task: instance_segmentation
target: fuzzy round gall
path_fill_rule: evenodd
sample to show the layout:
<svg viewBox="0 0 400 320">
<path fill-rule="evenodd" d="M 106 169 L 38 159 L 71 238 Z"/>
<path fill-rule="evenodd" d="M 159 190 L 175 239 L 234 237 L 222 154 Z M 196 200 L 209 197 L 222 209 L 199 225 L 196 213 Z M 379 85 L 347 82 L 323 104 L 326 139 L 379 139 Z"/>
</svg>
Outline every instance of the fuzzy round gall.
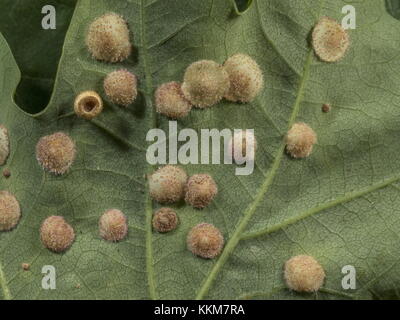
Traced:
<svg viewBox="0 0 400 320">
<path fill-rule="evenodd" d="M 167 82 L 169 83 L 162 84 L 156 91 L 155 95 L 156 111 L 161 114 L 173 119 L 177 119 L 182 118 L 188 115 L 192 107 L 191 103 L 185 98 L 181 89 L 181 84 L 177 82 Z"/>
<path fill-rule="evenodd" d="M 173 209 L 163 207 L 165 208 L 161 208 L 155 212 L 153 216 L 152 223 L 153 229 L 161 233 L 163 233 L 168 232 L 173 230 L 177 227 L 178 223 L 178 218 L 176 213 Z"/>
<path fill-rule="evenodd" d="M 2 125 L 0 125 L 0 165 L 4 165 L 9 155 L 10 151 L 9 143 L 9 139 L 8 130 Z"/>
<path fill-rule="evenodd" d="M 93 21 L 90 26 L 86 38 L 86 44 L 89 51 L 95 59 L 111 63 L 120 62 L 128 58 L 132 50 L 132 45 L 130 41 L 129 29 L 127 23 L 123 17 L 115 13 L 107 13 Z"/>
<path fill-rule="evenodd" d="M 335 20 L 328 17 L 322 17 L 319 21 L 315 26 L 312 33 L 312 42 L 313 48 L 316 54 L 322 61 L 329 62 L 335 62 L 343 58 L 345 54 L 348 49 L 350 42 L 349 36 L 347 31 L 337 22 Z"/>
<path fill-rule="evenodd" d="M 0 191 L 0 231 L 8 231 L 14 228 L 18 223 L 20 219 L 21 215 L 21 210 L 18 202 L 14 195 L 7 191 Z"/>
<path fill-rule="evenodd" d="M 72 244 L 75 238 L 75 233 L 73 229 L 65 220 L 62 216 L 50 216 L 44 220 L 41 226 L 40 231 L 40 237 L 43 244 L 46 248 L 54 252 L 59 253 L 64 251 L 68 249 Z"/>
<path fill-rule="evenodd" d="M 186 172 L 182 168 L 175 166 L 171 165 L 167 165 L 160 168 L 150 175 L 148 177 L 150 196 L 156 201 L 162 203 L 173 203 L 178 201 L 182 199 L 184 195 L 184 188 L 188 178 Z"/>
<path fill-rule="evenodd" d="M 287 286 L 292 290 L 300 292 L 315 292 L 319 290 L 322 286 L 325 278 L 325 273 L 322 267 L 313 257 L 306 255 L 300 255 L 293 257 L 286 262 L 284 266 L 284 276 Z"/>
<path fill-rule="evenodd" d="M 106 94 L 109 99 L 114 103 L 125 107 L 133 103 L 137 96 L 137 79 L 135 75 L 125 69 L 114 71 L 108 74 L 104 80 L 103 86 Z"/>
<path fill-rule="evenodd" d="M 75 158 L 76 153 L 75 144 L 69 136 L 64 133 L 60 132 L 56 132 L 56 133 L 42 137 L 39 141 L 36 146 L 36 157 L 40 165 L 46 170 L 57 175 L 65 174 L 71 166 Z"/>
<path fill-rule="evenodd" d="M 230 83 L 228 74 L 222 66 L 215 62 L 210 60 L 201 60 L 193 63 L 186 69 L 182 86 L 182 90 L 185 97 L 195 106 L 201 108 L 209 107 L 219 102 L 227 92 L 229 89 Z"/>
<path fill-rule="evenodd" d="M 190 177 L 186 185 L 185 192 L 185 199 L 186 203 L 196 208 L 200 209 L 204 208 L 209 205 L 214 198 L 217 194 L 218 190 L 217 186 L 214 180 L 210 175 L 206 174 L 196 174 Z"/>
<path fill-rule="evenodd" d="M 242 130 L 238 132 L 235 132 L 233 136 L 230 140 L 228 144 L 228 150 L 232 155 L 233 160 L 237 163 L 241 163 L 253 161 L 255 160 L 255 155 L 257 147 L 257 142 L 253 132 L 249 130 Z M 250 150 L 247 154 L 247 147 Z"/>
<path fill-rule="evenodd" d="M 102 99 L 99 94 L 94 91 L 84 91 L 79 94 L 75 99 L 74 104 L 74 110 L 77 116 L 88 120 L 93 119 L 101 113 L 103 109 L 103 103 Z"/>
<path fill-rule="evenodd" d="M 317 136 L 313 129 L 306 124 L 301 122 L 299 123 L 295 123 L 288 132 L 286 136 L 286 150 L 292 157 L 297 158 L 303 158 L 307 157 L 311 154 L 314 145 L 317 141 Z"/>
<path fill-rule="evenodd" d="M 121 240 L 125 238 L 128 232 L 128 228 L 127 219 L 125 215 L 121 211 L 117 209 L 110 209 L 105 212 L 101 217 L 99 221 L 99 228 L 100 236 L 104 239 L 108 241 L 116 242 Z"/>
<path fill-rule="evenodd" d="M 250 56 L 243 54 L 236 54 L 225 61 L 224 68 L 229 75 L 230 83 L 230 87 L 228 91 L 225 95 L 225 98 L 230 101 L 247 103 L 252 101 L 256 97 L 263 87 L 264 80 L 262 71 L 256 61 L 253 60 Z"/>
<path fill-rule="evenodd" d="M 220 231 L 216 227 L 211 224 L 207 223 L 201 223 L 191 229 L 187 237 L 187 246 L 190 251 L 194 254 L 203 258 L 209 259 L 214 258 L 220 254 L 224 245 L 224 239 Z"/>
</svg>

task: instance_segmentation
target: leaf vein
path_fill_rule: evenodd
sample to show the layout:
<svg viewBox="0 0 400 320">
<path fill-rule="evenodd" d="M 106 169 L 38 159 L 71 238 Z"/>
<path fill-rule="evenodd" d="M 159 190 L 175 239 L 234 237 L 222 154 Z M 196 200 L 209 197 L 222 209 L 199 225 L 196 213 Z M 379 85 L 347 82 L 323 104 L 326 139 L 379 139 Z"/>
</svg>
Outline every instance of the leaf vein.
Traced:
<svg viewBox="0 0 400 320">
<path fill-rule="evenodd" d="M 152 89 L 152 77 L 148 62 L 148 49 L 145 25 L 145 0 L 140 0 L 140 21 L 141 45 L 143 49 L 143 61 L 145 77 L 145 84 L 146 88 L 144 96 L 145 96 L 145 103 L 148 108 L 150 108 L 151 115 L 150 119 L 151 123 L 151 127 L 156 127 L 156 117 L 152 108 L 151 97 L 149 99 L 150 92 Z M 151 220 L 152 218 L 152 201 L 147 191 L 145 210 L 146 214 L 146 253 L 146 265 L 147 277 L 150 299 L 156 299 L 156 292 L 153 261 L 152 230 Z M 150 171 L 152 167 L 150 164 L 148 170 Z"/>
<path fill-rule="evenodd" d="M 379 183 L 373 185 L 363 190 L 356 191 L 344 196 L 307 210 L 296 216 L 288 219 L 279 224 L 256 231 L 248 233 L 242 236 L 240 240 L 247 240 L 255 238 L 261 236 L 269 234 L 282 229 L 297 222 L 301 221 L 318 213 L 336 206 L 350 201 L 363 196 L 364 195 L 390 185 L 400 180 L 400 176 L 395 176 L 391 178 Z"/>
</svg>

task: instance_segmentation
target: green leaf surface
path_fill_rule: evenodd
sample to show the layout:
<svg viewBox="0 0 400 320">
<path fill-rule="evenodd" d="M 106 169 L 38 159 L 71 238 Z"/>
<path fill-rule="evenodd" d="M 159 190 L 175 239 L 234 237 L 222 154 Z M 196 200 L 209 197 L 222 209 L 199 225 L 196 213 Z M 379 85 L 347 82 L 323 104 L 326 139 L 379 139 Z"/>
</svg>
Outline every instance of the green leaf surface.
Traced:
<svg viewBox="0 0 400 320">
<path fill-rule="evenodd" d="M 0 178 L 0 187 L 15 194 L 22 207 L 22 218 L 16 230 L 0 233 L 0 297 L 7 299 L 205 299 L 360 299 L 399 298 L 400 290 L 399 240 L 400 222 L 400 155 L 400 96 L 398 92 L 400 77 L 400 24 L 386 10 L 385 1 L 326 1 L 254 0 L 242 14 L 233 1 L 163 0 L 83 0 L 78 2 L 66 36 L 52 97 L 47 108 L 35 116 L 24 113 L 13 101 L 13 95 L 20 81 L 20 73 L 11 51 L 4 38 L 0 37 L 0 121 L 10 130 L 11 154 L 4 168 L 11 170 L 10 179 Z M 168 119 L 154 113 L 153 94 L 158 85 L 171 80 L 181 81 L 185 68 L 198 59 L 212 59 L 220 63 L 238 51 L 249 54 L 260 64 L 265 76 L 265 88 L 253 103 L 240 105 L 226 102 L 205 110 L 194 109 L 188 117 L 178 122 L 180 128 L 254 128 L 258 143 L 255 172 L 249 176 L 235 176 L 235 165 L 185 165 L 189 174 L 209 172 L 218 183 L 219 193 L 211 205 L 203 210 L 196 210 L 183 204 L 175 205 L 180 221 L 179 228 L 168 234 L 153 233 L 150 223 L 153 211 L 160 207 L 149 198 L 144 175 L 155 170 L 146 163 L 146 132 L 155 127 L 168 130 Z M 107 73 L 122 67 L 134 72 L 140 81 L 140 96 L 134 104 L 124 109 L 106 102 L 105 111 L 93 122 L 62 116 L 71 113 L 74 98 L 81 90 L 94 89 L 103 95 L 102 80 Z M 91 59 L 84 42 L 87 27 L 94 18 L 110 11 L 120 13 L 128 20 L 135 49 L 131 58 L 120 64 L 105 64 Z M 351 46 L 345 58 L 338 63 L 328 64 L 318 60 L 309 45 L 310 32 L 321 16 L 342 20 L 341 8 L 347 4 L 353 4 L 357 11 L 357 29 L 350 30 Z M 35 158 L 35 145 L 40 137 L 57 131 L 68 132 L 77 144 L 77 158 L 68 174 L 57 177 L 42 171 Z M 285 288 L 281 269 L 286 260 L 297 254 L 312 254 L 323 266 L 327 276 L 323 288 L 316 294 L 298 294 Z M 227 242 L 219 259 L 205 260 L 195 257 L 186 248 L 186 234 L 193 226 L 201 222 L 209 222 L 220 228 Z M 63 215 L 76 231 L 76 241 L 65 254 L 54 254 L 43 247 L 39 239 L 39 225 L 48 215 Z M 318 143 L 309 159 L 293 160 L 285 154 L 283 138 L 289 127 L 296 121 L 305 121 L 318 133 Z M 98 236 L 98 218 L 108 208 L 120 208 L 129 218 L 129 237 L 120 243 L 106 243 Z M 341 268 L 351 264 L 357 269 L 357 289 L 344 291 L 341 286 Z M 44 290 L 41 286 L 43 265 L 54 265 L 57 273 L 57 290 Z M 328 113 L 321 112 L 322 103 L 330 103 L 333 109 Z M 32 264 L 29 272 L 21 269 L 23 262 Z"/>
</svg>

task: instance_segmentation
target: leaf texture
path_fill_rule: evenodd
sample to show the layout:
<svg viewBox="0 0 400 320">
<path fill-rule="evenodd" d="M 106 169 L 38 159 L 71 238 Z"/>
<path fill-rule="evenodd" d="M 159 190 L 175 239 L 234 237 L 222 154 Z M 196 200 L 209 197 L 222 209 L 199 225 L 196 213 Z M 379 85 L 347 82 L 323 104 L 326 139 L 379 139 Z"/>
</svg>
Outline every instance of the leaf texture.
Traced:
<svg viewBox="0 0 400 320">
<path fill-rule="evenodd" d="M 253 0 L 243 12 L 232 1 L 194 0 L 126 0 L 122 1 L 82 0 L 77 3 L 66 37 L 50 103 L 42 112 L 32 115 L 23 112 L 12 100 L 21 76 L 11 51 L 4 38 L 0 36 L 0 121 L 10 130 L 11 154 L 4 168 L 11 170 L 10 179 L 0 178 L 0 187 L 15 194 L 22 206 L 22 218 L 16 230 L 0 234 L 0 297 L 7 299 L 354 299 L 399 298 L 400 282 L 399 200 L 400 96 L 397 91 L 400 78 L 400 25 L 386 10 L 385 1 L 326 1 Z M 254 128 L 258 143 L 255 170 L 251 176 L 235 176 L 235 165 L 185 165 L 188 174 L 210 173 L 218 183 L 219 193 L 211 205 L 203 210 L 196 210 L 183 204 L 175 205 L 180 221 L 179 229 L 167 234 L 153 233 L 151 226 L 152 213 L 160 206 L 149 198 L 144 175 L 156 169 L 146 163 L 146 132 L 156 127 L 168 130 L 168 119 L 155 114 L 153 94 L 158 85 L 170 81 L 181 81 L 186 67 L 196 60 L 211 59 L 221 63 L 237 52 L 247 53 L 259 63 L 265 76 L 265 89 L 251 104 L 236 104 L 225 101 L 207 110 L 194 109 L 189 116 L 178 122 L 179 128 L 192 128 L 199 131 L 204 128 Z M 102 82 L 105 74 L 118 68 L 126 68 L 138 75 L 141 93 L 134 104 L 125 109 L 107 102 L 105 110 L 96 120 L 90 122 L 68 115 L 73 109 L 73 98 L 83 90 L 94 89 L 103 95 Z M 85 46 L 85 33 L 92 19 L 111 10 L 123 15 L 129 23 L 135 52 L 127 61 L 115 65 L 98 62 L 91 58 Z M 353 4 L 357 11 L 357 28 L 349 31 L 352 45 L 345 58 L 337 63 L 329 64 L 319 61 L 309 44 L 311 30 L 320 17 L 327 16 L 342 21 L 341 8 L 347 4 Z M 40 137 L 57 131 L 69 133 L 77 144 L 77 158 L 68 174 L 57 177 L 42 171 L 35 158 L 35 145 Z M 281 269 L 286 260 L 297 254 L 313 255 L 324 267 L 327 277 L 323 288 L 316 294 L 298 294 L 286 289 Z M 220 229 L 227 241 L 220 258 L 205 260 L 195 257 L 186 249 L 186 236 L 191 227 L 202 222 L 212 223 Z M 65 254 L 54 254 L 43 247 L 39 238 L 39 226 L 48 215 L 62 215 L 75 229 L 77 236 L 74 245 Z M 295 161 L 285 154 L 283 137 L 292 123 L 305 121 L 317 132 L 318 142 L 309 158 Z M 129 237 L 120 243 L 107 243 L 99 238 L 98 219 L 108 208 L 120 208 L 129 218 Z M 42 290 L 42 265 L 54 265 L 57 272 L 57 290 Z M 344 265 L 354 265 L 357 271 L 357 289 L 344 291 L 341 286 Z M 324 114 L 321 109 L 323 103 L 331 103 L 332 111 Z M 22 262 L 31 263 L 30 271 L 22 271 Z"/>
</svg>

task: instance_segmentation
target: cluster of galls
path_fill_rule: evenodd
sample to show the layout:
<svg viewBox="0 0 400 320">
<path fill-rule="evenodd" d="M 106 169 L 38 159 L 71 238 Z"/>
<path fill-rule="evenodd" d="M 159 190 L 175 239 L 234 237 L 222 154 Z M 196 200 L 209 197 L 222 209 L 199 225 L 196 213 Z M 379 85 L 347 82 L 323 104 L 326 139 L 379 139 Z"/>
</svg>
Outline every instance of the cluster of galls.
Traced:
<svg viewBox="0 0 400 320">
<path fill-rule="evenodd" d="M 127 22 L 121 16 L 114 13 L 108 13 L 92 21 L 86 37 L 86 44 L 91 55 L 98 60 L 111 63 L 120 62 L 128 58 L 132 51 L 132 46 Z M 57 175 L 65 174 L 71 168 L 76 156 L 76 149 L 74 141 L 66 134 L 62 132 L 58 132 L 42 137 L 36 145 L 36 158 L 43 169 Z M 105 78 L 103 84 L 104 91 L 111 102 L 124 106 L 128 106 L 137 98 L 137 77 L 125 69 L 110 72 Z M 71 246 L 75 238 L 75 232 L 62 216 L 49 216 L 42 224 L 40 231 L 41 240 L 45 247 L 55 252 L 63 252 Z M 127 235 L 128 229 L 127 219 L 119 209 L 110 209 L 103 214 L 99 221 L 99 233 L 102 238 L 109 241 L 120 241 Z M 104 105 L 101 96 L 93 90 L 88 90 L 77 95 L 74 102 L 74 110 L 77 116 L 90 120 L 98 116 L 103 110 Z M 4 223 L 0 225 L 4 230 L 12 228 L 16 223 L 20 215 L 18 203 L 12 202 L 10 196 L 0 196 L 0 223 L 4 217 Z M 0 162 L 8 149 L 8 145 L 3 143 L 6 131 L 2 130 L 0 134 Z M 7 206 L 1 207 L 3 197 L 8 202 Z"/>
<path fill-rule="evenodd" d="M 312 45 L 315 53 L 321 61 L 328 62 L 337 62 L 345 56 L 350 44 L 349 36 L 346 30 L 336 21 L 328 17 L 322 17 L 315 26 L 312 33 Z M 292 125 L 285 138 L 286 144 L 286 150 L 293 158 L 303 158 L 308 157 L 311 153 L 314 145 L 317 141 L 317 136 L 313 129 L 309 127 L 306 123 L 299 122 Z M 323 104 L 322 109 L 323 113 L 328 113 L 331 109 L 331 104 Z"/>
<path fill-rule="evenodd" d="M 224 98 L 230 101 L 246 103 L 252 101 L 263 87 L 263 75 L 257 63 L 249 56 L 242 54 L 238 54 L 229 58 L 222 66 L 213 61 L 203 60 L 195 62 L 186 69 L 183 83 L 171 82 L 161 85 L 157 90 L 155 96 L 157 112 L 174 119 L 181 118 L 187 116 L 193 106 L 200 108 L 205 108 L 214 105 Z M 149 177 L 150 192 L 152 197 L 159 202 L 174 202 L 180 200 L 183 196 L 187 203 L 197 208 L 203 208 L 208 205 L 217 193 L 217 188 L 215 183 L 209 175 L 197 174 L 188 179 L 183 170 L 172 166 L 167 166 L 158 170 Z M 315 27 L 312 36 L 314 50 L 320 59 L 327 62 L 335 62 L 342 58 L 348 49 L 349 41 L 347 32 L 337 23 L 332 19 L 323 17 Z M 289 288 L 298 291 L 312 292 L 317 290 L 322 286 L 325 276 L 324 270 L 313 257 L 301 255 L 293 258 L 286 262 L 284 275 Z M 187 239 L 188 248 L 195 254 L 205 258 L 212 258 L 220 254 L 224 243 L 223 237 L 217 228 L 210 224 L 202 223 L 193 228 L 189 233 Z M 286 150 L 293 158 L 304 158 L 310 155 L 317 140 L 317 136 L 313 129 L 303 122 L 293 124 L 285 136 Z M 252 132 L 242 131 L 235 134 L 229 143 L 228 147 L 235 161 L 254 161 L 255 152 L 257 142 Z M 160 214 L 158 211 L 153 220 L 153 225 L 156 230 L 161 230 L 156 221 Z M 167 207 L 160 210 L 168 212 L 174 217 L 173 221 L 177 221 L 175 212 Z M 246 147 L 251 144 L 252 155 L 246 155 Z M 325 104 L 322 111 L 329 112 L 330 106 Z M 169 223 L 169 219 L 164 219 L 165 223 Z"/>
<path fill-rule="evenodd" d="M 50 216 L 43 221 L 40 230 L 40 237 L 43 244 L 46 248 L 56 253 L 60 253 L 70 248 L 75 239 L 75 232 L 72 226 L 65 221 L 64 217 L 60 216 Z M 119 209 L 109 209 L 101 217 L 99 221 L 99 233 L 102 238 L 108 241 L 114 242 L 122 240 L 126 237 L 128 230 L 127 220 L 124 214 Z"/>
<path fill-rule="evenodd" d="M 74 162 L 76 154 L 75 143 L 68 135 L 62 132 L 56 132 L 56 133 L 42 137 L 38 142 L 36 146 L 36 158 L 43 169 L 56 175 L 61 175 L 66 173 Z M 50 216 L 43 221 L 40 230 L 40 238 L 44 246 L 48 249 L 56 253 L 60 253 L 68 249 L 72 244 L 75 238 L 75 234 L 74 230 L 70 224 L 68 224 L 62 216 Z"/>
<path fill-rule="evenodd" d="M 103 15 L 94 20 L 89 27 L 86 38 L 86 45 L 93 58 L 105 62 L 112 63 L 121 62 L 127 59 L 130 55 L 132 51 L 132 47 L 128 25 L 123 17 L 115 13 L 111 12 Z M 125 69 L 121 69 L 110 72 L 103 81 L 103 89 L 107 97 L 112 103 L 126 107 L 134 102 L 137 96 L 137 77 L 132 73 Z M 74 110 L 77 116 L 90 120 L 99 115 L 103 109 L 103 102 L 99 94 L 94 91 L 91 90 L 82 92 L 75 97 Z"/>
<path fill-rule="evenodd" d="M 224 98 L 230 101 L 246 103 L 252 101 L 262 89 L 264 81 L 262 72 L 258 64 L 250 56 L 243 54 L 235 54 L 222 65 L 210 60 L 202 60 L 192 63 L 185 71 L 183 83 L 171 82 L 161 85 L 155 93 L 156 107 L 157 112 L 174 119 L 182 118 L 188 115 L 192 107 L 205 108 L 214 105 Z M 312 35 L 312 43 L 315 53 L 323 62 L 336 62 L 344 56 L 350 44 L 348 33 L 341 25 L 331 18 L 323 17 L 315 26 Z M 290 155 L 296 158 L 308 157 L 317 139 L 313 130 L 307 125 L 303 123 L 295 123 L 286 136 L 287 150 Z M 239 158 L 238 154 L 241 150 L 236 151 L 231 148 L 234 158 Z M 254 137 L 249 140 L 256 141 Z M 326 106 L 323 110 L 329 110 Z"/>
<path fill-rule="evenodd" d="M 237 54 L 228 59 L 222 66 L 213 61 L 205 60 L 195 62 L 186 69 L 183 84 L 172 82 L 161 85 L 155 94 L 157 112 L 175 119 L 187 116 L 192 107 L 205 108 L 214 105 L 224 98 L 230 101 L 246 103 L 252 101 L 263 88 L 263 75 L 257 63 L 249 55 Z M 202 209 L 209 205 L 217 194 L 218 188 L 212 177 L 207 174 L 195 174 L 189 178 L 184 170 L 175 166 L 168 165 L 159 169 L 148 177 L 151 198 L 161 203 L 173 203 L 184 199 L 186 203 L 196 208 Z M 97 18 L 90 26 L 86 41 L 89 50 L 93 57 L 102 61 L 114 63 L 127 59 L 132 51 L 128 26 L 125 20 L 117 14 L 110 13 Z M 39 163 L 45 170 L 57 175 L 65 174 L 71 166 L 76 156 L 75 142 L 66 134 L 59 132 L 40 138 L 36 146 L 36 156 Z M 322 61 L 335 62 L 343 57 L 349 46 L 349 38 L 347 32 L 334 20 L 324 17 L 315 26 L 312 36 L 312 41 L 315 52 Z M 325 279 L 325 273 L 321 265 L 311 256 L 299 255 L 288 260 L 284 267 L 284 277 L 287 285 L 290 289 L 301 292 L 314 292 L 320 289 Z M 205 258 L 214 258 L 220 254 L 224 245 L 223 235 L 216 227 L 208 223 L 200 223 L 191 229 L 187 236 L 187 247 L 193 254 Z M 75 238 L 75 230 L 62 216 L 50 216 L 43 221 L 40 230 L 40 238 L 44 246 L 55 253 L 63 252 L 71 246 Z M 111 102 L 124 106 L 131 104 L 137 98 L 137 77 L 126 69 L 112 71 L 103 81 L 104 91 Z M 303 158 L 309 156 L 317 139 L 315 132 L 306 123 L 294 123 L 285 137 L 287 152 L 295 158 Z M 119 209 L 109 209 L 99 218 L 99 234 L 105 240 L 113 242 L 124 240 L 128 232 L 127 217 Z M 0 231 L 12 230 L 18 223 L 21 217 L 21 209 L 15 196 L 7 191 L 0 191 Z M 93 119 L 103 111 L 103 101 L 99 94 L 93 91 L 84 91 L 76 97 L 74 105 L 75 114 L 86 119 Z M 176 212 L 170 208 L 162 207 L 154 213 L 152 223 L 154 230 L 162 233 L 174 230 L 179 222 Z M 235 161 L 243 160 L 247 144 L 251 144 L 255 151 L 257 144 L 254 136 L 251 132 L 243 131 L 234 135 L 228 146 Z M 9 155 L 9 141 L 7 129 L 0 125 L 0 165 L 4 164 Z M 329 112 L 330 106 L 324 105 L 324 112 Z"/>
<path fill-rule="evenodd" d="M 36 158 L 43 169 L 56 175 L 61 175 L 66 173 L 69 169 L 74 161 L 76 154 L 75 144 L 71 138 L 66 134 L 62 132 L 56 132 L 56 133 L 42 137 L 38 142 L 36 146 Z M 74 229 L 60 216 L 49 216 L 42 224 L 40 230 L 40 237 L 42 242 L 45 247 L 54 252 L 63 252 L 71 246 L 75 237 Z M 18 201 L 14 195 L 8 191 L 0 191 L 0 231 L 9 231 L 16 227 L 21 217 L 21 208 Z M 2 126 L 0 126 L 0 165 L 3 165 L 8 157 L 10 153 L 8 131 Z M 2 172 L 5 177 L 10 177 L 10 171 L 6 169 Z"/>
<path fill-rule="evenodd" d="M 213 178 L 207 174 L 196 174 L 189 177 L 183 169 L 179 167 L 171 165 L 167 165 L 160 168 L 148 176 L 149 190 L 151 197 L 156 201 L 160 203 L 173 203 L 178 202 L 184 199 L 186 203 L 198 209 L 202 209 L 209 205 L 217 194 L 218 190 L 217 186 Z M 208 223 L 202 223 L 191 230 L 188 235 L 187 242 L 189 250 L 195 254 L 204 258 L 212 258 L 216 256 L 221 252 L 224 242 L 223 237 L 217 228 Z M 152 222 L 154 230 L 162 233 L 174 230 L 177 226 L 178 222 L 178 218 L 176 213 L 173 209 L 164 207 L 158 210 L 154 213 Z"/>
<path fill-rule="evenodd" d="M 45 170 L 56 175 L 61 175 L 66 173 L 70 168 L 73 163 L 76 156 L 75 142 L 66 134 L 61 132 L 56 133 L 42 137 L 36 145 L 36 156 L 39 163 Z M 69 248 L 72 244 L 75 237 L 75 233 L 71 225 L 68 224 L 62 216 L 50 216 L 43 223 L 40 230 L 40 235 L 43 245 L 50 250 L 57 253 L 62 252 Z M 101 237 L 106 240 L 115 242 L 123 239 L 127 234 L 128 229 L 127 220 L 124 214 L 119 209 L 110 209 L 103 214 L 99 221 L 99 232 Z M 9 229 L 13 227 L 20 216 L 18 203 L 16 201 L 12 202 L 10 196 L 4 197 L 8 202 L 7 206 L 4 204 L 4 210 L 1 209 L 1 194 L 0 197 L 0 228 L 2 217 L 7 217 L 7 223 L 4 221 L 4 227 Z M 90 95 L 86 99 L 93 99 L 95 104 L 96 95 Z"/>
<path fill-rule="evenodd" d="M 315 26 L 312 33 L 312 45 L 315 53 L 321 61 L 333 63 L 338 61 L 344 57 L 349 47 L 350 43 L 348 32 L 336 21 L 328 17 L 322 17 Z M 317 135 L 311 127 L 305 123 L 300 122 L 292 125 L 285 138 L 286 144 L 286 150 L 293 158 L 303 158 L 307 157 L 311 154 L 314 145 L 317 141 Z M 326 103 L 322 107 L 323 113 L 328 113 L 331 109 L 331 105 Z"/>
<path fill-rule="evenodd" d="M 167 165 L 160 168 L 148 176 L 149 190 L 151 197 L 156 201 L 160 203 L 173 203 L 185 199 L 186 203 L 196 208 L 202 209 L 209 205 L 216 195 L 218 191 L 217 185 L 211 176 L 207 174 L 195 174 L 189 178 L 184 170 L 179 167 L 171 165 Z"/>
<path fill-rule="evenodd" d="M 236 54 L 231 57 L 222 65 L 210 60 L 202 60 L 195 62 L 188 66 L 185 72 L 183 83 L 171 82 L 161 85 L 155 93 L 156 111 L 170 118 L 176 119 L 184 117 L 188 114 L 193 106 L 200 108 L 206 108 L 217 104 L 223 97 L 230 101 L 247 103 L 253 100 L 261 90 L 263 86 L 263 75 L 261 70 L 257 63 L 250 57 L 244 54 Z"/>
</svg>

